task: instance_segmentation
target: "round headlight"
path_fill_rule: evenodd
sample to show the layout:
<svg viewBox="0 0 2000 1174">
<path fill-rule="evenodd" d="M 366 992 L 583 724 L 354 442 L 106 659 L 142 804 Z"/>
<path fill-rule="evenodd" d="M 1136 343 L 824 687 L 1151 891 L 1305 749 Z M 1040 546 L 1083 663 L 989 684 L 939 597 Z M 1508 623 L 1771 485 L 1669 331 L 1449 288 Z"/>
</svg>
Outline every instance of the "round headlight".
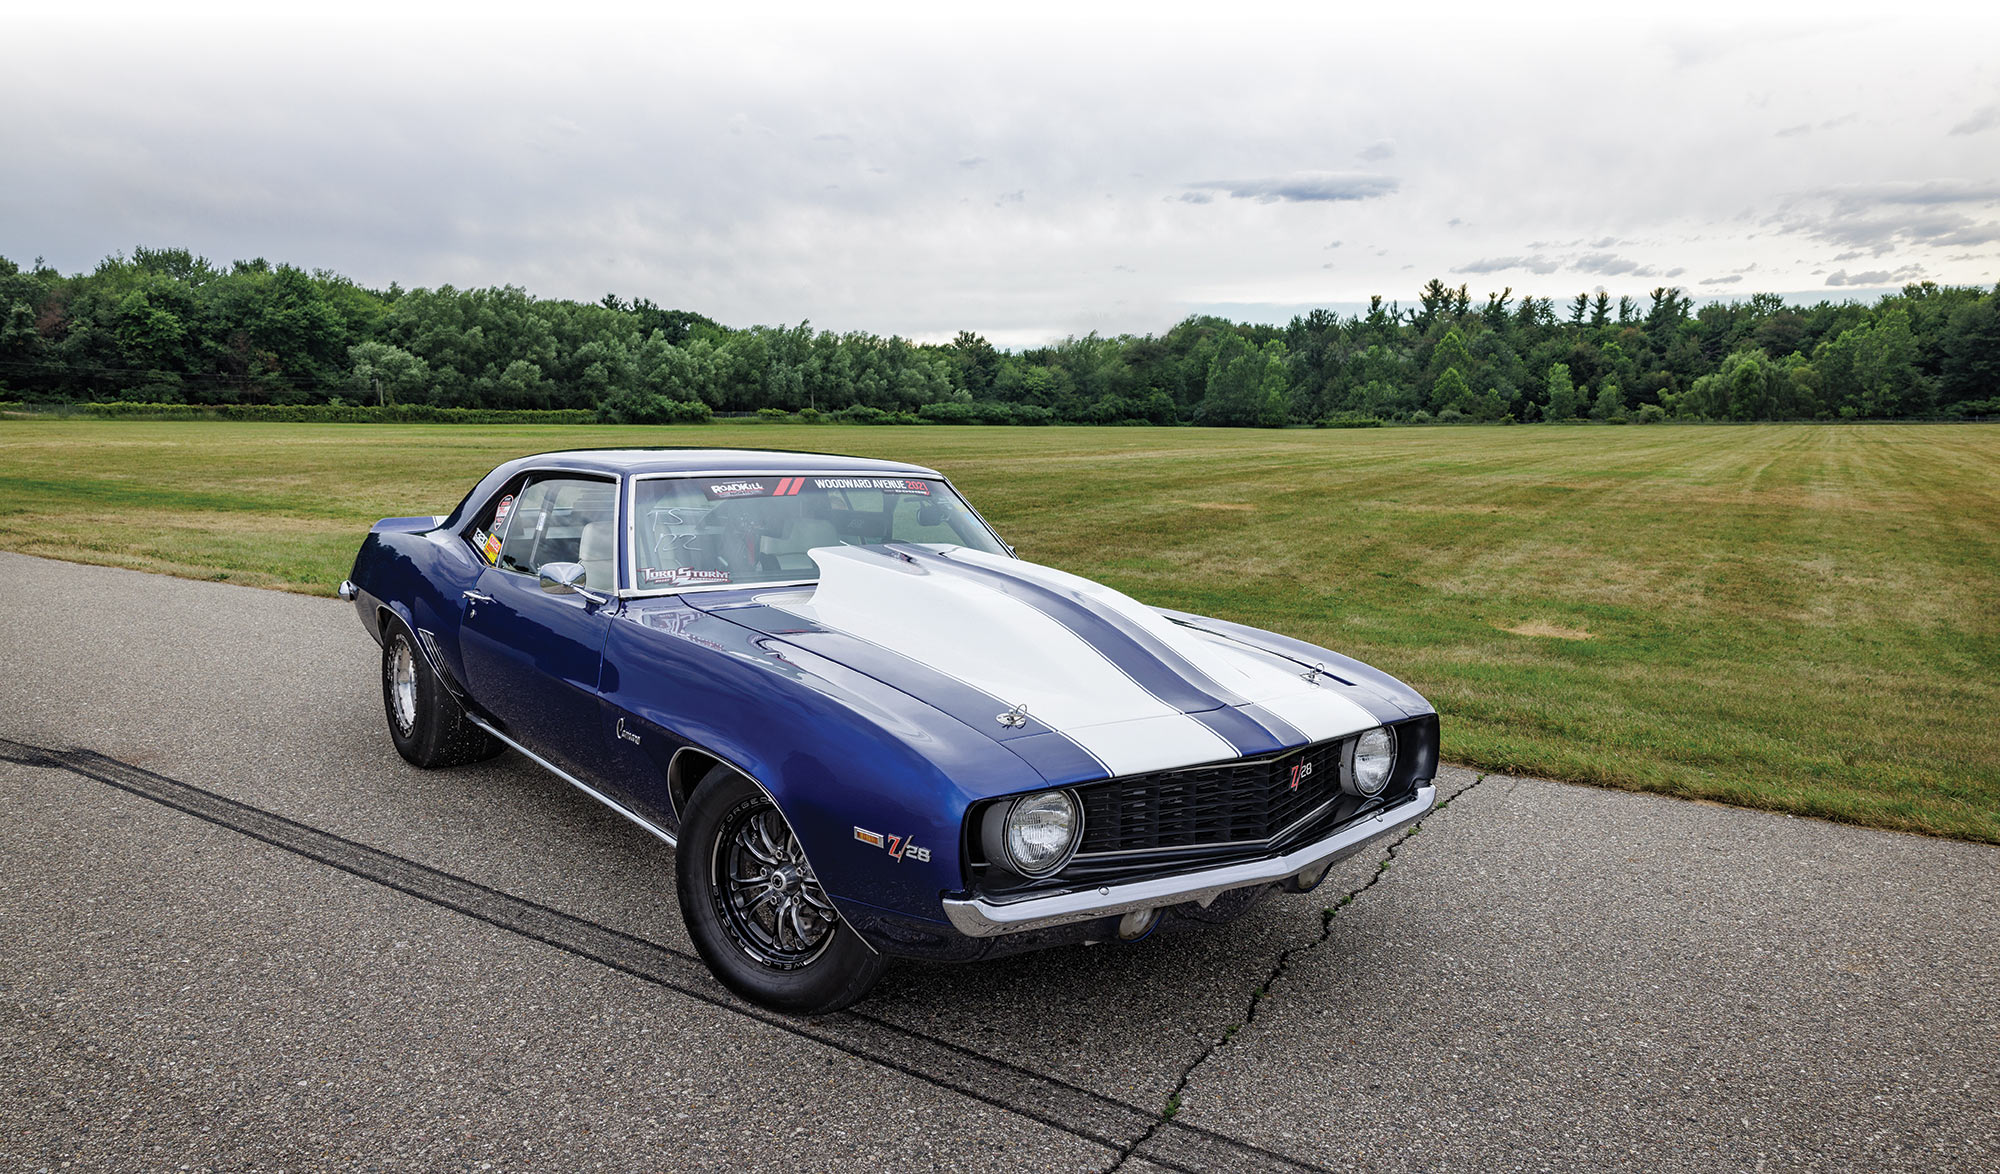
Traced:
<svg viewBox="0 0 2000 1174">
<path fill-rule="evenodd" d="M 1014 869 L 1025 876 L 1041 875 L 1054 869 L 1066 858 L 1076 837 L 1078 820 L 1075 804 L 1065 791 L 1049 791 L 1027 797 L 1013 803 L 1006 818 L 1004 839 L 1007 856 Z"/>
<path fill-rule="evenodd" d="M 1364 797 L 1373 797 L 1381 793 L 1389 781 L 1395 760 L 1395 738 L 1387 728 L 1376 727 L 1361 734 L 1355 744 L 1352 769 L 1352 779 L 1355 792 Z"/>
</svg>

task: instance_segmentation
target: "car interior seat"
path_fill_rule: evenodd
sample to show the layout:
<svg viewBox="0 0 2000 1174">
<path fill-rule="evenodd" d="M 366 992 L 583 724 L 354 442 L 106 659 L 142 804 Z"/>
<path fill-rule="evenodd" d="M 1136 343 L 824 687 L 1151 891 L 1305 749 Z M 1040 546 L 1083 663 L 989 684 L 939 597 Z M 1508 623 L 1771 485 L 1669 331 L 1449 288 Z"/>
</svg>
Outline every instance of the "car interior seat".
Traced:
<svg viewBox="0 0 2000 1174">
<path fill-rule="evenodd" d="M 590 521 L 583 526 L 579 536 L 578 561 L 585 569 L 585 586 L 600 593 L 616 590 L 615 575 L 615 524 L 605 521 Z"/>
<path fill-rule="evenodd" d="M 568 503 L 573 515 L 582 523 L 577 532 L 576 561 L 585 568 L 585 586 L 595 591 L 606 592 L 616 590 L 616 493 L 608 486 L 589 485 L 580 489 Z"/>
<path fill-rule="evenodd" d="M 765 536 L 761 542 L 761 552 L 782 571 L 811 571 L 815 565 L 807 552 L 813 549 L 841 544 L 841 538 L 831 515 L 830 505 L 823 494 L 800 498 L 797 511 L 784 520 L 777 534 Z"/>
</svg>

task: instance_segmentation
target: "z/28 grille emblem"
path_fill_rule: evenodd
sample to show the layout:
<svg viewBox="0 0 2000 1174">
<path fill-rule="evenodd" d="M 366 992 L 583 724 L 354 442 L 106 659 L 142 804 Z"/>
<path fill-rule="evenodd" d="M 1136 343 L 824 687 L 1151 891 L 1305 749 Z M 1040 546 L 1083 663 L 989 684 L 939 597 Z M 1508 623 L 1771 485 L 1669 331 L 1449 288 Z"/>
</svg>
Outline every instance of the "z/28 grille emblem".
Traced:
<svg viewBox="0 0 2000 1174">
<path fill-rule="evenodd" d="M 1289 790 L 1296 791 L 1302 781 L 1311 777 L 1315 766 L 1310 762 L 1302 762 L 1295 765 L 1291 768 Z"/>
<path fill-rule="evenodd" d="M 855 839 L 875 847 L 884 848 L 894 860 L 908 859 L 926 863 L 932 858 L 930 849 L 916 846 L 910 843 L 907 837 L 888 835 L 854 827 Z"/>
</svg>

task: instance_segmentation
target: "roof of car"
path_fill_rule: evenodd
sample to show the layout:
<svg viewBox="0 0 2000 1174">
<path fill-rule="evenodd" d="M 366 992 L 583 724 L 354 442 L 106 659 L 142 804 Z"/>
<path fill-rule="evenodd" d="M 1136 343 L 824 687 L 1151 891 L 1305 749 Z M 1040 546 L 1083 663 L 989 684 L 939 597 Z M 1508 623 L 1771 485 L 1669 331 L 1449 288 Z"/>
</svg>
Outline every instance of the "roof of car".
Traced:
<svg viewBox="0 0 2000 1174">
<path fill-rule="evenodd" d="M 509 463 L 528 468 L 545 463 L 584 470 L 626 474 L 676 473 L 713 473 L 736 474 L 835 472 L 881 472 L 938 476 L 935 470 L 901 462 L 820 453 L 771 450 L 699 448 L 634 448 L 626 449 L 578 449 L 544 453 Z"/>
</svg>

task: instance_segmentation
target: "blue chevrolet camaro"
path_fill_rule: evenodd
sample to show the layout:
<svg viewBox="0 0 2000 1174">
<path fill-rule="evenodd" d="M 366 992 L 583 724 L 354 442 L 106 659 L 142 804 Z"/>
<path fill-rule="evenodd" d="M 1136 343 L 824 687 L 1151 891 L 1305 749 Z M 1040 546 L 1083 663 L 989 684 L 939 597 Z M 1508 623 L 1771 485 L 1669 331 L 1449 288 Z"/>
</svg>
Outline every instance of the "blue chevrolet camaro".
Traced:
<svg viewBox="0 0 2000 1174">
<path fill-rule="evenodd" d="M 490 472 L 449 515 L 383 519 L 366 537 L 342 592 L 381 647 L 384 706 L 395 747 L 419 768 L 469 763 L 510 747 L 677 848 L 678 897 L 690 935 L 716 977 L 743 996 L 792 1013 L 826 1013 L 861 998 L 894 955 L 963 961 L 1054 944 L 1138 939 L 1163 926 L 1230 920 L 1274 888 L 1310 890 L 1335 861 L 1421 816 L 1433 804 L 1439 728 L 1434 710 L 1405 684 L 1350 658 L 1266 631 L 1148 606 L 1092 581 L 1021 560 L 937 471 L 889 462 L 790 452 L 652 449 L 554 452 L 511 461 Z"/>
</svg>

